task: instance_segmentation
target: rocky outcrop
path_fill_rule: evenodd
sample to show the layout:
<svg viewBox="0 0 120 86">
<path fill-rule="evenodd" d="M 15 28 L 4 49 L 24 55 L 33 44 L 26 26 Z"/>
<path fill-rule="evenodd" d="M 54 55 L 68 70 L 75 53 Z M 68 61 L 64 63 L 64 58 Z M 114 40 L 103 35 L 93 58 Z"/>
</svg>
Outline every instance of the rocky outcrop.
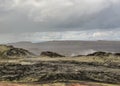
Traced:
<svg viewBox="0 0 120 86">
<path fill-rule="evenodd" d="M 57 81 L 66 81 L 73 80 L 77 80 L 80 81 L 78 80 L 82 81 L 80 80 L 85 81 L 93 81 L 102 82 L 107 83 L 105 82 L 110 83 L 117 83 L 115 82 L 119 83 L 120 78 L 115 76 L 118 74 L 109 73 L 111 72 L 106 72 L 92 71 L 84 71 L 82 70 L 77 73 L 72 72 L 74 73 L 53 73 L 48 75 L 48 74 L 45 75 L 41 77 L 39 81 L 50 81 L 48 80 L 52 81 L 56 80 Z M 120 76 L 119 74 L 118 76 Z"/>
<path fill-rule="evenodd" d="M 20 48 L 16 48 L 12 46 L 0 45 L 0 56 L 3 57 L 15 57 L 13 56 L 17 57 L 24 56 L 29 56 L 34 55 L 32 53 L 27 50 Z"/>
<path fill-rule="evenodd" d="M 98 82 L 113 83 L 120 83 L 120 72 L 119 67 L 116 67 L 119 64 L 111 64 L 115 67 L 112 68 L 109 64 L 106 64 L 110 66 L 105 66 L 107 65 L 91 62 L 93 63 L 80 62 L 76 62 L 70 61 L 72 62 L 62 61 L 55 61 L 45 62 L 41 61 L 41 62 L 30 65 L 14 64 L 12 63 L 0 64 L 0 81 L 21 81 L 21 80 L 25 82 L 31 82 L 31 79 L 34 82 L 46 82 L 63 81 L 75 80 L 94 81 Z"/>
<path fill-rule="evenodd" d="M 105 52 L 98 51 L 100 52 L 95 52 L 91 54 L 86 55 L 88 56 L 109 56 L 114 54 Z"/>
<path fill-rule="evenodd" d="M 48 51 L 44 51 L 43 53 L 42 51 L 40 55 L 42 56 L 55 57 L 66 57 L 57 53 Z"/>
<path fill-rule="evenodd" d="M 113 55 L 117 56 L 120 56 L 120 53 L 116 53 Z"/>
<path fill-rule="evenodd" d="M 33 54 L 28 51 L 23 49 L 17 48 L 13 48 L 11 49 L 7 50 L 9 51 L 4 52 L 4 54 L 2 55 L 7 56 L 28 56 Z"/>
<path fill-rule="evenodd" d="M 99 51 L 97 52 L 91 53 L 87 55 L 77 55 L 72 57 L 77 57 L 90 56 L 102 57 L 106 57 L 107 55 L 107 57 L 109 56 L 113 56 L 117 57 L 115 56 L 120 57 L 120 53 L 115 53 L 105 52 Z"/>
</svg>

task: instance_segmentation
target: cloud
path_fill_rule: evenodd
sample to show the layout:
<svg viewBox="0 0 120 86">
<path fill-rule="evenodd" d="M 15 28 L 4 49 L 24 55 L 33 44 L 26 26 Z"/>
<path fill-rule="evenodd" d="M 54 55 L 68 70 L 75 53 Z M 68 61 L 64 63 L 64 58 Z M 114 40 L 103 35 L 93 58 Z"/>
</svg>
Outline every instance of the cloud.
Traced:
<svg viewBox="0 0 120 86">
<path fill-rule="evenodd" d="M 94 34 L 93 32 L 93 37 L 102 37 L 107 36 L 111 33 L 113 32 L 105 33 L 107 32 L 95 32 Z"/>
<path fill-rule="evenodd" d="M 106 40 L 110 40 L 108 39 L 115 40 L 119 40 L 120 28 L 120 23 L 119 25 L 120 19 L 120 10 L 119 12 L 120 4 L 120 0 L 0 0 L 0 34 L 1 44 L 2 42 L 6 43 L 8 42 L 23 41 L 30 41 L 35 42 L 39 41 L 56 40 Z"/>
<path fill-rule="evenodd" d="M 55 31 L 71 31 L 78 30 L 76 31 L 95 29 L 105 29 L 119 28 L 120 26 L 119 21 L 120 23 L 120 14 L 119 10 L 120 6 L 120 0 L 0 0 L 0 33 L 13 33 L 18 32 L 16 33 L 31 32 L 36 32 Z"/>
<path fill-rule="evenodd" d="M 120 32 L 119 30 L 115 31 L 114 30 L 106 31 L 102 31 L 94 30 L 90 31 L 86 30 L 88 31 L 71 31 L 55 32 L 38 32 L 28 33 L 12 34 L 0 34 L 0 43 L 6 43 L 15 42 L 24 41 L 39 42 L 46 41 L 61 40 L 120 40 L 120 35 L 119 37 Z"/>
</svg>

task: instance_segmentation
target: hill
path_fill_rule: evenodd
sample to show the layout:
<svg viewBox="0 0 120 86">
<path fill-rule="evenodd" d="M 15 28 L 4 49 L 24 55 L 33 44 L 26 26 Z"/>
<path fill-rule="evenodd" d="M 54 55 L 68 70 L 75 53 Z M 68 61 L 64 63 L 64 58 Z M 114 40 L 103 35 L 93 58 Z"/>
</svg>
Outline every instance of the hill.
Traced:
<svg viewBox="0 0 120 86">
<path fill-rule="evenodd" d="M 32 53 L 27 50 L 20 48 L 16 48 L 12 46 L 2 45 L 0 45 L 0 57 L 16 57 L 27 56 L 34 55 Z"/>
</svg>

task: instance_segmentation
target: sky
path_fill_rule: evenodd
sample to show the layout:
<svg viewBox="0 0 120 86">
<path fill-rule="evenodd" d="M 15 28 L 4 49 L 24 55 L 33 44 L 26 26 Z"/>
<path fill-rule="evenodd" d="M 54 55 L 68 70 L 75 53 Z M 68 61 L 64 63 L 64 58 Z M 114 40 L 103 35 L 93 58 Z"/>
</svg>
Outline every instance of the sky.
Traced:
<svg viewBox="0 0 120 86">
<path fill-rule="evenodd" d="M 8 43 L 22 41 L 40 42 L 42 41 L 63 40 L 120 40 L 120 10 L 119 12 L 120 4 L 120 0 L 0 0 L 0 43 Z"/>
</svg>

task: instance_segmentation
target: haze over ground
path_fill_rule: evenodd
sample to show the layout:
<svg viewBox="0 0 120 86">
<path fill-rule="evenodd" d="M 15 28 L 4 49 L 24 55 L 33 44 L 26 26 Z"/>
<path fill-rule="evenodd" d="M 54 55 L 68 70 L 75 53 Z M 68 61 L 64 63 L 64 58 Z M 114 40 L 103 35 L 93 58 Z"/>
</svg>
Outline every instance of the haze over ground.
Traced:
<svg viewBox="0 0 120 86">
<path fill-rule="evenodd" d="M 55 52 L 68 56 L 82 55 L 87 55 L 87 54 L 99 51 L 110 52 L 115 53 L 119 53 L 120 51 L 120 41 L 49 41 L 49 42 L 33 43 L 29 42 L 25 42 L 11 43 L 8 45 L 13 45 L 13 46 L 26 49 L 36 54 L 36 55 L 40 55 L 41 52 L 46 51 L 51 51 Z"/>
<path fill-rule="evenodd" d="M 120 19 L 120 10 L 119 12 L 120 4 L 120 0 L 0 0 L 0 43 L 5 43 L 23 41 L 39 42 L 43 41 L 60 40 L 120 40 L 120 23 L 119 25 Z"/>
</svg>

